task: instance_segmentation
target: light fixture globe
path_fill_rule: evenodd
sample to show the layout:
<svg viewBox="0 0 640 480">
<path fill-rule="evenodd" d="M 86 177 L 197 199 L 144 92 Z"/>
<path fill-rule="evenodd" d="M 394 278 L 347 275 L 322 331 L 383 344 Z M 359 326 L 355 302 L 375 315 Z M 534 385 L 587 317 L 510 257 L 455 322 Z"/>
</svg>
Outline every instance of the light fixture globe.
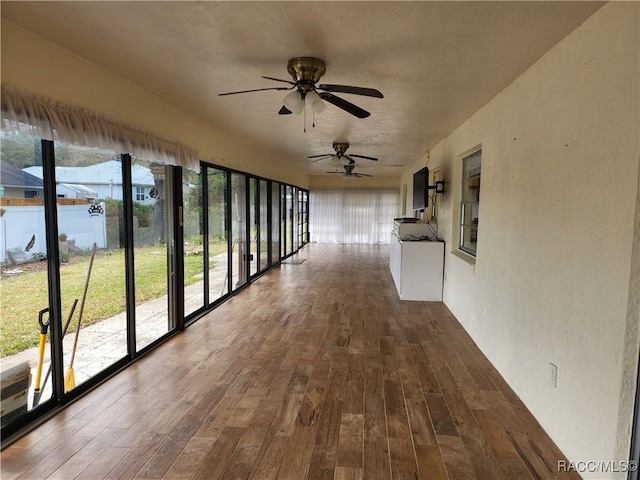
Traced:
<svg viewBox="0 0 640 480">
<path fill-rule="evenodd" d="M 286 95 L 283 101 L 283 105 L 289 110 L 293 113 L 298 114 L 302 113 L 305 104 L 299 91 L 295 90 Z"/>
<path fill-rule="evenodd" d="M 317 114 L 321 113 L 326 107 L 320 96 L 316 92 L 312 90 L 307 93 L 305 98 L 306 104 L 307 102 L 307 107 L 311 109 L 311 111 Z"/>
</svg>

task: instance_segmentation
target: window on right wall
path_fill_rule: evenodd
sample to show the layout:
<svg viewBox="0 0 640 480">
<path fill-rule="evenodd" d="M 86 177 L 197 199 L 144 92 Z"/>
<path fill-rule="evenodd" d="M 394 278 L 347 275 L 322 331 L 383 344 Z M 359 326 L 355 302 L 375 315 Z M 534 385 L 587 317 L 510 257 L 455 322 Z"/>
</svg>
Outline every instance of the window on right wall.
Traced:
<svg viewBox="0 0 640 480">
<path fill-rule="evenodd" d="M 479 150 L 463 158 L 461 199 L 460 210 L 460 230 L 459 249 L 468 254 L 476 256 L 479 213 L 480 197 L 481 161 L 481 150 Z"/>
</svg>

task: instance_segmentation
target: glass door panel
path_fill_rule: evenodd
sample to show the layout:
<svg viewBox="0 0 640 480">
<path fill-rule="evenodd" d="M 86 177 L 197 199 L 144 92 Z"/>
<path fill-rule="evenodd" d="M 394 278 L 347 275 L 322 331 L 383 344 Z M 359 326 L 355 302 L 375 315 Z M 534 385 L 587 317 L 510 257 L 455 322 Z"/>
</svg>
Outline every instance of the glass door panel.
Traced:
<svg viewBox="0 0 640 480">
<path fill-rule="evenodd" d="M 0 351 L 2 358 L 2 428 L 10 425 L 31 409 L 51 398 L 52 389 L 50 337 L 51 330 L 47 324 L 49 318 L 48 259 L 46 240 L 45 211 L 41 139 L 3 131 L 0 138 L 2 144 L 0 182 L 0 258 L 2 265 L 0 279 L 0 310 L 2 317 L 0 324 Z M 44 328 L 39 325 L 40 320 L 45 324 Z"/>
<path fill-rule="evenodd" d="M 127 355 L 127 347 L 125 271 L 125 242 L 123 196 L 123 167 L 118 152 L 56 142 L 54 150 L 56 168 L 58 233 L 59 237 L 61 305 L 63 318 L 71 318 L 63 342 L 65 377 L 65 391 L 69 391 Z"/>
<path fill-rule="evenodd" d="M 204 277 L 202 203 L 202 184 L 200 175 L 187 169 L 183 169 L 182 189 L 183 193 L 183 228 L 184 250 L 184 312 L 186 316 L 204 307 Z"/>
<path fill-rule="evenodd" d="M 169 247 L 171 243 L 171 230 L 168 213 L 171 204 L 170 179 L 170 168 L 163 165 L 132 156 L 133 223 L 135 302 L 136 350 L 140 350 L 175 328 L 175 321 L 170 317 L 169 288 Z"/>
<path fill-rule="evenodd" d="M 281 259 L 286 256 L 286 252 L 288 239 L 286 233 L 287 202 L 286 193 L 287 185 L 281 185 L 280 188 L 281 195 L 280 200 L 280 222 L 281 242 L 280 257 Z"/>
<path fill-rule="evenodd" d="M 255 178 L 249 178 L 249 214 L 250 212 L 249 225 L 250 228 L 249 233 L 249 252 L 248 254 L 250 277 L 258 273 L 258 237 L 259 233 L 258 216 L 258 180 Z"/>
<path fill-rule="evenodd" d="M 294 245 L 293 241 L 294 235 L 294 230 L 293 226 L 294 222 L 294 206 L 293 187 L 288 185 L 286 187 L 286 247 L 285 256 L 293 253 L 294 249 Z"/>
<path fill-rule="evenodd" d="M 295 252 L 299 249 L 299 196 L 299 191 L 297 187 L 292 187 L 292 207 L 293 209 L 291 219 L 291 226 L 293 230 L 292 237 L 292 251 Z"/>
<path fill-rule="evenodd" d="M 276 182 L 271 182 L 271 255 L 270 264 L 274 264 L 279 261 L 281 254 L 280 236 L 281 228 L 280 199 L 280 183 Z"/>
<path fill-rule="evenodd" d="M 246 222 L 247 218 L 246 191 L 246 179 L 245 175 L 235 173 L 231 173 L 231 225 L 232 247 L 232 284 L 231 288 L 235 289 L 243 285 L 247 282 L 247 239 Z"/>
<path fill-rule="evenodd" d="M 227 226 L 227 199 L 226 195 L 227 187 L 227 172 L 213 168 L 206 167 L 207 176 L 208 226 L 208 250 L 209 302 L 211 303 L 228 294 L 228 252 L 229 248 Z"/>
<path fill-rule="evenodd" d="M 260 214 L 259 243 L 259 270 L 262 271 L 267 268 L 270 263 L 269 258 L 269 245 L 268 241 L 269 227 L 268 193 L 268 184 L 266 180 L 259 180 L 259 210 Z"/>
</svg>

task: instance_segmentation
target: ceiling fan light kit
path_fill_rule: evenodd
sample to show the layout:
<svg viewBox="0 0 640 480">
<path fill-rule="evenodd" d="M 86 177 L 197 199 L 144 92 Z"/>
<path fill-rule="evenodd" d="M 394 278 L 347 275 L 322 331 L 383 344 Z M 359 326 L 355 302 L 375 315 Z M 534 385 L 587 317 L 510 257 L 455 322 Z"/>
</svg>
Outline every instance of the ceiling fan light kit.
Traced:
<svg viewBox="0 0 640 480">
<path fill-rule="evenodd" d="M 288 109 L 292 113 L 297 114 L 301 114 L 305 107 L 305 103 L 300 93 L 296 90 L 287 94 L 283 100 L 284 107 Z"/>
<path fill-rule="evenodd" d="M 324 103 L 318 94 L 314 91 L 311 91 L 306 94 L 305 100 L 311 111 L 316 114 L 320 114 L 324 111 L 326 107 Z"/>
</svg>

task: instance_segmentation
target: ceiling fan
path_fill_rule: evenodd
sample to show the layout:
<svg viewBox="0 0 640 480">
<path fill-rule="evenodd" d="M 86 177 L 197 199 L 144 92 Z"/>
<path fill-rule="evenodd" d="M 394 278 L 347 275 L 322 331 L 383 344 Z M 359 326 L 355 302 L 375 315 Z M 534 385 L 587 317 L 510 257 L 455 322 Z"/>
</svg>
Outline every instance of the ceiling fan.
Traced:
<svg viewBox="0 0 640 480">
<path fill-rule="evenodd" d="M 336 171 L 332 172 L 325 172 L 328 174 L 338 174 L 344 177 L 349 178 L 372 177 L 372 175 L 357 173 L 353 171 L 355 167 L 355 164 L 349 164 L 347 165 L 343 165 L 345 171 L 344 173 Z"/>
<path fill-rule="evenodd" d="M 332 158 L 332 163 L 336 165 L 342 164 L 343 165 L 355 165 L 355 161 L 352 157 L 374 161 L 378 161 L 378 159 L 374 157 L 354 154 L 347 155 L 346 151 L 349 147 L 349 143 L 337 142 L 333 142 L 333 147 L 336 153 L 330 154 L 324 154 L 309 156 L 310 159 L 316 159 L 312 161 L 315 162 L 328 158 Z"/>
<path fill-rule="evenodd" d="M 266 76 L 261 77 L 266 79 L 289 84 L 290 86 L 263 88 L 230 92 L 218 94 L 220 96 L 268 90 L 294 90 L 284 98 L 282 107 L 278 113 L 282 115 L 294 113 L 302 113 L 306 104 L 314 113 L 320 113 L 325 107 L 323 100 L 332 104 L 359 118 L 364 118 L 371 116 L 369 112 L 339 97 L 335 96 L 332 92 L 352 94 L 379 98 L 383 98 L 383 94 L 378 90 L 370 88 L 330 84 L 315 85 L 326 72 L 326 66 L 323 60 L 311 57 L 297 57 L 288 60 L 287 71 L 292 77 L 294 81 L 284 80 Z"/>
</svg>

